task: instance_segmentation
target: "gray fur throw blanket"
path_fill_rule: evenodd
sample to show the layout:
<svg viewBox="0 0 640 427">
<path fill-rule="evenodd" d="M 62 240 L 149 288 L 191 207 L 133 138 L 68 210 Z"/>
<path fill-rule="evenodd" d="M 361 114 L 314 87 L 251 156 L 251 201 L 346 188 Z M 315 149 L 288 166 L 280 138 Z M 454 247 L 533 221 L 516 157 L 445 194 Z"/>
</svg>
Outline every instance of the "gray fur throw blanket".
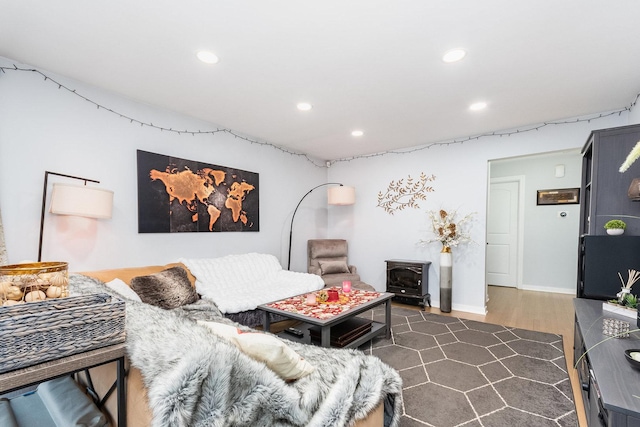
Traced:
<svg viewBox="0 0 640 427">
<path fill-rule="evenodd" d="M 313 427 L 352 426 L 356 420 L 364 418 L 383 400 L 385 409 L 385 426 L 394 427 L 399 425 L 402 401 L 400 375 L 376 357 L 366 355 L 358 350 L 325 348 L 289 342 L 289 346 L 316 368 L 311 374 L 288 384 L 262 363 L 250 358 L 228 342 L 215 336 L 204 326 L 196 324 L 196 320 L 210 320 L 233 325 L 245 330 L 250 330 L 223 317 L 213 301 L 202 299 L 195 303 L 172 310 L 166 310 L 143 303 L 126 300 L 126 349 L 131 365 L 140 370 L 147 388 L 149 401 L 153 416 L 152 427 L 213 427 L 308 426 Z M 70 294 L 106 293 L 119 297 L 100 281 L 74 273 L 70 278 Z"/>
</svg>

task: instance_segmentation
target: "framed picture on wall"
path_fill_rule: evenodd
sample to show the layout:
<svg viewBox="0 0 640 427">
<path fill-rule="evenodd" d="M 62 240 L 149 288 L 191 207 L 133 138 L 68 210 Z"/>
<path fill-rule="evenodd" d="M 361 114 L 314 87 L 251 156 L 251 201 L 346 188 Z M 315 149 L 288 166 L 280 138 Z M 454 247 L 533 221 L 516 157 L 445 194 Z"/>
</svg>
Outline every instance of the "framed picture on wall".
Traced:
<svg viewBox="0 0 640 427">
<path fill-rule="evenodd" d="M 259 232 L 259 174 L 248 171 L 160 154 L 137 150 L 138 194 L 138 233 L 224 232 Z"/>
<path fill-rule="evenodd" d="M 540 190 L 537 191 L 537 205 L 548 205 L 571 204 L 579 204 L 579 188 L 569 188 L 567 189 L 562 189 Z"/>
</svg>

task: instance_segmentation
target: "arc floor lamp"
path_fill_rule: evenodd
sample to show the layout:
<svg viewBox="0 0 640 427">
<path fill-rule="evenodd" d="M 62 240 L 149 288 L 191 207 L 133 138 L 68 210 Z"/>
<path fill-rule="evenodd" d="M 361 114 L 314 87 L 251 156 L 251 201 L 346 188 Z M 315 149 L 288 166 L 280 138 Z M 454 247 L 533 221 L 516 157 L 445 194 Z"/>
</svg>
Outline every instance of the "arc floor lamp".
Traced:
<svg viewBox="0 0 640 427">
<path fill-rule="evenodd" d="M 104 219 L 112 218 L 113 191 L 95 187 L 87 186 L 87 182 L 99 183 L 99 181 L 49 171 L 45 171 L 43 195 L 41 213 L 40 231 L 38 253 L 38 262 L 41 261 L 42 252 L 45 211 L 49 175 L 53 175 L 77 180 L 84 181 L 83 186 L 60 183 L 54 183 L 51 199 L 50 212 L 54 214 L 78 216 L 91 218 Z"/>
<path fill-rule="evenodd" d="M 312 188 L 299 201 L 293 213 L 290 226 L 289 242 L 288 259 L 287 270 L 290 270 L 292 243 L 292 233 L 295 216 L 298 209 L 303 200 L 312 192 L 318 188 L 331 185 L 337 185 L 337 187 L 332 187 L 328 188 L 327 196 L 329 205 L 351 205 L 355 203 L 355 187 L 345 186 L 341 183 L 324 183 Z"/>
</svg>

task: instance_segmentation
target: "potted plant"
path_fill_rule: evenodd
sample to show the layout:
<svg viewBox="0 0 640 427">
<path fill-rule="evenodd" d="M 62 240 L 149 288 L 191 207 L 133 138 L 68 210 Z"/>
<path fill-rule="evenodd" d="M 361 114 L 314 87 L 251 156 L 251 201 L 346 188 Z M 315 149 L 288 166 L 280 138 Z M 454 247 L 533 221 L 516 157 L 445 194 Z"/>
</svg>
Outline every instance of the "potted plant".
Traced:
<svg viewBox="0 0 640 427">
<path fill-rule="evenodd" d="M 619 235 L 623 234 L 626 227 L 626 223 L 623 221 L 618 219 L 614 219 L 609 221 L 603 226 L 606 230 L 607 234 L 612 235 Z"/>
</svg>

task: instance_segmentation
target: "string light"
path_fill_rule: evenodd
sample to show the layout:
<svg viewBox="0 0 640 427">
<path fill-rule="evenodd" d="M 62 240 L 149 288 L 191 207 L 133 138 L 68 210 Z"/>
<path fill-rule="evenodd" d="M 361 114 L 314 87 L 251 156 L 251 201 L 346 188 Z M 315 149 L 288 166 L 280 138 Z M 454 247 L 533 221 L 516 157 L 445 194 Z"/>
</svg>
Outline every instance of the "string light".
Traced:
<svg viewBox="0 0 640 427">
<path fill-rule="evenodd" d="M 639 92 L 629 106 L 622 109 L 600 114 L 590 117 L 571 120 L 545 122 L 531 127 L 501 132 L 495 131 L 447 141 L 430 143 L 404 150 L 389 150 L 371 154 L 359 155 L 335 160 L 327 162 L 328 167 L 335 163 L 344 162 L 348 162 L 360 159 L 365 159 L 384 156 L 392 154 L 397 155 L 402 155 L 409 154 L 425 150 L 435 146 L 447 146 L 451 144 L 462 144 L 474 140 L 478 140 L 482 138 L 498 136 L 501 137 L 535 131 L 548 126 L 568 124 L 572 124 L 582 122 L 589 122 L 614 115 L 620 115 L 625 111 L 630 111 L 637 103 L 640 96 Z"/>
<path fill-rule="evenodd" d="M 267 142 L 246 137 L 232 130 L 223 128 L 218 128 L 214 130 L 200 131 L 202 130 L 194 131 L 186 129 L 181 130 L 155 125 L 151 122 L 144 122 L 137 119 L 118 112 L 102 105 L 80 94 L 74 89 L 70 88 L 48 76 L 36 69 L 30 68 L 23 68 L 17 67 L 14 63 L 14 67 L 0 67 L 3 74 L 7 71 L 15 71 L 32 72 L 42 76 L 45 81 L 49 80 L 58 86 L 58 89 L 63 89 L 94 105 L 99 109 L 102 109 L 119 117 L 128 120 L 132 123 L 138 124 L 142 127 L 146 126 L 152 128 L 165 132 L 171 132 L 179 135 L 186 134 L 191 134 L 195 136 L 195 133 L 206 135 L 214 135 L 220 133 L 230 134 L 236 138 L 257 145 L 270 147 L 285 153 L 303 158 L 311 163 L 316 167 L 323 168 L 327 167 L 325 163 L 318 163 L 306 154 L 298 152 Z"/>
<path fill-rule="evenodd" d="M 129 121 L 129 122 L 156 129 L 162 132 L 171 132 L 180 135 L 184 134 L 213 135 L 220 133 L 230 134 L 236 138 L 256 145 L 267 146 L 285 153 L 303 158 L 318 168 L 327 168 L 335 163 L 380 157 L 388 155 L 404 155 L 426 150 L 435 146 L 447 146 L 451 144 L 459 144 L 484 138 L 497 136 L 501 137 L 535 131 L 548 126 L 588 122 L 629 111 L 637 104 L 640 94 L 639 92 L 631 104 L 621 109 L 588 117 L 571 120 L 544 122 L 535 126 L 502 132 L 495 131 L 451 140 L 431 143 L 404 150 L 389 150 L 371 154 L 359 155 L 318 163 L 306 154 L 294 151 L 275 144 L 246 137 L 230 129 L 220 128 L 213 130 L 178 130 L 155 125 L 151 122 L 145 122 L 118 112 L 94 101 L 48 76 L 37 69 L 17 67 L 14 63 L 13 67 L 0 66 L 0 71 L 4 74 L 8 71 L 32 72 L 43 77 L 44 81 L 50 81 L 59 87 L 57 89 L 63 89 L 96 106 L 98 110 L 102 109 Z"/>
</svg>

